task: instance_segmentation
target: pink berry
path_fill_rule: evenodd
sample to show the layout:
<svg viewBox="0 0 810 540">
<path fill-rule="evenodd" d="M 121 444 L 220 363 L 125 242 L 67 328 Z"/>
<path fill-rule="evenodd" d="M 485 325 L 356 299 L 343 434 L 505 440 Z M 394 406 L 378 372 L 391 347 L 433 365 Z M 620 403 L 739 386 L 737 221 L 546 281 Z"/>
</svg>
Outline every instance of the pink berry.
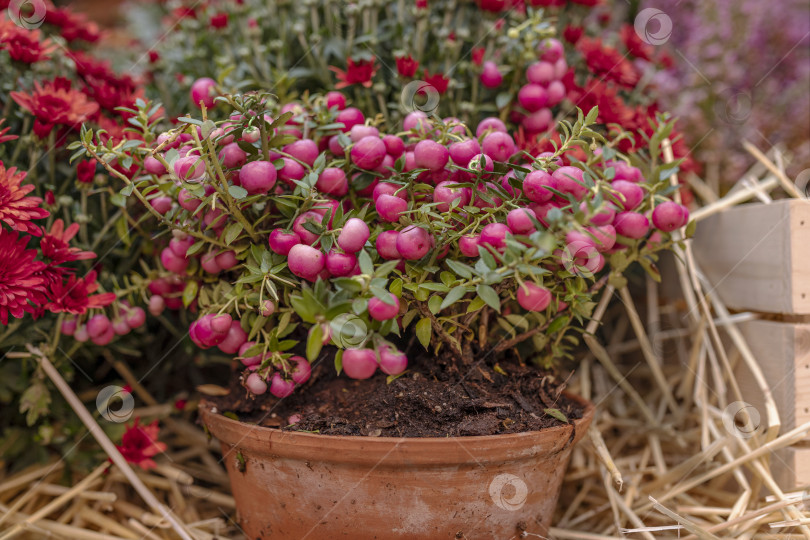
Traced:
<svg viewBox="0 0 810 540">
<path fill-rule="evenodd" d="M 546 188 L 551 188 L 556 189 L 557 183 L 556 179 L 546 171 L 540 170 L 535 170 L 526 175 L 523 182 L 523 191 L 528 199 L 537 203 L 545 203 L 552 199 L 554 194 Z"/>
<path fill-rule="evenodd" d="M 295 388 L 295 383 L 292 381 L 284 379 L 281 373 L 277 372 L 271 377 L 270 384 L 270 393 L 279 399 L 287 397 L 292 394 Z"/>
<path fill-rule="evenodd" d="M 613 179 L 614 181 L 621 180 L 636 183 L 645 182 L 640 169 L 630 165 L 623 161 L 618 160 L 616 161 L 610 161 L 605 163 L 606 168 L 612 167 L 615 173 Z"/>
<path fill-rule="evenodd" d="M 190 96 L 193 104 L 199 108 L 202 108 L 202 105 L 209 109 L 214 106 L 216 93 L 216 81 L 208 77 L 204 77 L 196 80 L 192 85 L 190 91 Z"/>
<path fill-rule="evenodd" d="M 463 141 L 452 143 L 448 148 L 450 156 L 455 164 L 462 167 L 467 167 L 471 159 L 481 153 L 480 145 L 477 139 L 468 139 Z"/>
<path fill-rule="evenodd" d="M 518 101 L 523 108 L 530 112 L 538 111 L 546 105 L 548 101 L 548 97 L 546 89 L 537 84 L 529 84 L 522 86 L 518 93 Z"/>
<path fill-rule="evenodd" d="M 362 112 L 358 109 L 354 107 L 349 107 L 340 111 L 336 117 L 335 122 L 343 123 L 345 127 L 341 130 L 345 132 L 350 131 L 353 126 L 358 124 L 362 124 L 365 122 L 365 118 Z"/>
<path fill-rule="evenodd" d="M 242 328 L 241 321 L 233 320 L 224 339 L 218 346 L 221 351 L 227 354 L 236 354 L 242 346 L 247 341 L 248 335 Z"/>
<path fill-rule="evenodd" d="M 482 228 L 479 243 L 482 245 L 489 245 L 498 250 L 503 250 L 506 246 L 506 236 L 511 233 L 511 232 L 508 226 L 502 223 L 491 223 Z"/>
<path fill-rule="evenodd" d="M 337 239 L 337 244 L 345 251 L 349 253 L 355 253 L 361 250 L 370 237 L 370 233 L 368 225 L 362 219 L 356 218 L 350 218 L 344 225 Z"/>
<path fill-rule="evenodd" d="M 547 91 L 548 101 L 547 106 L 552 107 L 562 102 L 566 95 L 566 90 L 564 84 L 560 81 L 555 80 L 551 82 L 548 86 Z"/>
<path fill-rule="evenodd" d="M 391 347 L 385 346 L 379 351 L 380 363 L 379 361 L 380 370 L 389 375 L 399 375 L 404 372 L 407 367 L 408 361 L 407 356 L 402 352 Z"/>
<path fill-rule="evenodd" d="M 525 282 L 518 288 L 517 299 L 520 306 L 527 310 L 536 312 L 545 310 L 551 302 L 551 294 L 549 290 L 532 282 Z"/>
<path fill-rule="evenodd" d="M 386 154 L 386 147 L 382 140 L 376 136 L 369 136 L 362 139 L 353 145 L 350 154 L 353 163 L 361 169 L 372 170 L 381 165 Z"/>
<path fill-rule="evenodd" d="M 290 155 L 294 158 L 312 167 L 319 154 L 319 150 L 316 142 L 310 139 L 301 139 L 284 146 L 283 151 Z"/>
<path fill-rule="evenodd" d="M 537 219 L 534 211 L 528 208 L 517 208 L 510 211 L 507 216 L 507 223 L 509 228 L 513 234 L 527 234 L 537 230 L 533 219 Z"/>
<path fill-rule="evenodd" d="M 317 181 L 316 186 L 319 191 L 338 197 L 346 195 L 349 187 L 347 177 L 342 169 L 331 167 L 323 170 L 320 175 Z"/>
<path fill-rule="evenodd" d="M 285 157 L 282 158 L 283 166 L 278 172 L 278 178 L 290 185 L 294 185 L 294 182 L 303 178 L 307 171 L 303 165 L 292 159 Z"/>
<path fill-rule="evenodd" d="M 617 233 L 622 236 L 630 238 L 637 239 L 644 237 L 649 232 L 649 221 L 643 214 L 636 212 L 628 211 L 617 214 L 613 223 Z"/>
<path fill-rule="evenodd" d="M 167 247 L 161 251 L 160 260 L 166 270 L 178 274 L 184 273 L 190 261 L 184 257 L 177 256 L 171 249 Z"/>
<path fill-rule="evenodd" d="M 472 158 L 467 165 L 467 168 L 484 178 L 490 177 L 487 173 L 494 171 L 494 164 L 493 160 L 489 155 L 483 154 L 478 154 Z"/>
<path fill-rule="evenodd" d="M 155 316 L 159 316 L 165 308 L 165 301 L 163 297 L 158 295 L 152 295 L 149 300 L 148 309 L 151 314 Z"/>
<path fill-rule="evenodd" d="M 388 134 L 383 137 L 383 141 L 385 145 L 387 153 L 391 156 L 395 158 L 399 158 L 403 154 L 405 150 L 405 143 L 401 138 L 394 135 Z"/>
<path fill-rule="evenodd" d="M 242 133 L 242 141 L 251 144 L 258 142 L 261 136 L 261 130 L 257 127 L 247 127 Z"/>
<path fill-rule="evenodd" d="M 488 132 L 506 132 L 507 130 L 505 125 L 503 121 L 496 117 L 488 117 L 481 121 L 477 127 L 476 132 L 476 137 L 479 138 L 483 135 Z"/>
<path fill-rule="evenodd" d="M 478 247 L 480 239 L 478 236 L 462 236 L 458 242 L 459 248 L 462 254 L 468 257 L 475 257 L 479 256 Z"/>
<path fill-rule="evenodd" d="M 144 160 L 144 168 L 148 173 L 156 175 L 160 175 L 165 174 L 166 170 L 163 164 L 157 159 L 151 156 L 147 156 Z"/>
<path fill-rule="evenodd" d="M 173 201 L 170 197 L 166 196 L 160 196 L 154 198 L 149 201 L 150 203 L 157 213 L 164 215 L 171 209 Z"/>
<path fill-rule="evenodd" d="M 70 336 L 74 335 L 77 328 L 77 319 L 73 316 L 69 316 L 63 320 L 60 329 L 62 334 Z"/>
<path fill-rule="evenodd" d="M 408 211 L 408 202 L 399 197 L 385 194 L 381 194 L 377 199 L 375 203 L 375 208 L 381 219 L 388 222 L 393 223 L 398 221 L 402 213 Z"/>
<path fill-rule="evenodd" d="M 88 335 L 93 338 L 107 332 L 107 330 L 111 328 L 111 323 L 108 317 L 102 314 L 97 314 L 90 318 L 87 323 L 87 327 Z"/>
<path fill-rule="evenodd" d="M 293 227 L 293 231 L 300 239 L 303 244 L 311 245 L 317 241 L 319 237 L 319 235 L 307 229 L 304 225 L 308 222 L 316 225 L 320 225 L 322 221 L 322 217 L 317 211 L 310 210 L 300 215 L 294 220 Z"/>
<path fill-rule="evenodd" d="M 377 368 L 376 353 L 370 349 L 344 349 L 342 357 L 342 367 L 347 376 L 354 379 L 368 379 L 374 374 Z"/>
<path fill-rule="evenodd" d="M 280 255 L 287 255 L 293 246 L 301 243 L 301 239 L 295 232 L 289 231 L 279 228 L 271 230 L 268 240 L 268 244 L 271 250 Z"/>
<path fill-rule="evenodd" d="M 326 255 L 326 260 L 325 265 L 330 274 L 334 276 L 341 277 L 350 275 L 357 264 L 357 257 L 353 254 L 340 252 L 333 249 Z"/>
<path fill-rule="evenodd" d="M 350 129 L 349 134 L 350 139 L 354 142 L 357 142 L 366 136 L 379 137 L 379 129 L 373 126 L 361 125 L 355 125 Z"/>
<path fill-rule="evenodd" d="M 216 334 L 227 334 L 231 327 L 233 320 L 231 316 L 227 314 L 219 314 L 211 317 L 211 323 L 210 323 L 212 331 Z"/>
<path fill-rule="evenodd" d="M 604 205 L 593 214 L 590 219 L 591 224 L 599 226 L 612 223 L 615 217 L 615 207 L 609 203 Z M 583 212 L 587 212 L 587 204 L 583 201 L 580 205 L 580 210 Z"/>
<path fill-rule="evenodd" d="M 641 203 L 644 197 L 644 190 L 636 184 L 634 183 L 622 180 L 618 180 L 613 182 L 611 186 L 618 194 L 617 198 L 619 207 L 625 210 L 633 210 Z"/>
<path fill-rule="evenodd" d="M 238 262 L 234 251 L 229 250 L 223 252 L 216 256 L 216 262 L 221 270 L 228 270 L 234 267 Z"/>
<path fill-rule="evenodd" d="M 399 300 L 393 293 L 389 293 L 393 303 L 391 305 L 376 297 L 370 298 L 368 305 L 368 311 L 371 318 L 381 321 L 392 319 L 398 315 L 399 311 Z"/>
<path fill-rule="evenodd" d="M 502 132 L 494 132 L 485 136 L 482 142 L 482 152 L 490 157 L 495 161 L 506 162 L 515 153 L 516 147 L 513 139 L 508 133 Z"/>
<path fill-rule="evenodd" d="M 104 333 L 96 336 L 91 336 L 90 339 L 93 343 L 100 346 L 104 346 L 108 344 L 112 341 L 115 336 L 115 332 L 111 324 Z"/>
<path fill-rule="evenodd" d="M 189 156 L 179 158 L 174 162 L 173 167 L 175 173 L 181 180 L 192 181 L 199 180 L 206 172 L 204 164 L 199 156 Z"/>
<path fill-rule="evenodd" d="M 297 276 L 311 281 L 315 281 L 318 275 L 325 268 L 325 257 L 323 253 L 314 247 L 302 244 L 298 244 L 291 248 L 288 255 L 288 265 L 291 272 Z"/>
<path fill-rule="evenodd" d="M 275 304 L 270 300 L 264 300 L 260 310 L 260 314 L 265 317 L 269 317 L 275 312 L 276 308 Z"/>
<path fill-rule="evenodd" d="M 330 91 L 325 96 L 326 100 L 327 108 L 331 109 L 333 107 L 340 111 L 346 108 L 346 97 L 342 93 L 334 91 Z"/>
<path fill-rule="evenodd" d="M 89 335 L 87 331 L 86 325 L 82 325 L 77 327 L 73 335 L 75 340 L 83 343 L 89 340 Z"/>
<path fill-rule="evenodd" d="M 550 82 L 554 80 L 554 66 L 551 62 L 541 61 L 531 64 L 527 69 L 526 76 L 530 83 L 539 85 L 548 86 Z"/>
<path fill-rule="evenodd" d="M 448 212 L 452 203 L 457 200 L 456 208 L 460 208 L 469 204 L 472 196 L 470 188 L 458 186 L 452 187 L 457 182 L 449 181 L 439 182 L 434 189 L 433 197 L 433 201 L 439 203 L 435 208 L 441 212 Z"/>
<path fill-rule="evenodd" d="M 247 352 L 257 344 L 253 341 L 245 341 L 239 348 L 238 352 L 238 356 L 243 364 L 248 367 L 257 365 L 261 363 L 263 359 L 263 354 L 252 356 L 246 356 Z"/>
<path fill-rule="evenodd" d="M 306 359 L 300 356 L 294 356 L 289 359 L 289 361 L 292 365 L 291 377 L 294 383 L 299 384 L 304 384 L 309 380 L 311 373 L 311 365 Z"/>
<path fill-rule="evenodd" d="M 224 168 L 231 169 L 240 167 L 246 163 L 247 158 L 247 154 L 239 147 L 237 143 L 231 143 L 224 146 L 220 152 L 219 157 Z"/>
<path fill-rule="evenodd" d="M 537 111 L 530 114 L 521 120 L 521 124 L 525 130 L 531 133 L 537 133 L 546 131 L 553 123 L 553 116 L 551 110 L 547 108 L 542 108 Z"/>
<path fill-rule="evenodd" d="M 503 76 L 494 62 L 490 61 L 486 61 L 483 65 L 483 69 L 480 78 L 482 84 L 488 88 L 497 88 L 503 81 Z"/>
<path fill-rule="evenodd" d="M 402 230 L 397 237 L 396 247 L 402 257 L 408 260 L 418 260 L 425 256 L 431 248 L 432 238 L 428 231 L 415 225 L 411 225 Z"/>
<path fill-rule="evenodd" d="M 563 78 L 568 70 L 568 66 L 566 60 L 563 58 L 561 58 L 554 63 L 555 74 L 555 78 L 559 80 Z"/>
<path fill-rule="evenodd" d="M 579 200 L 588 192 L 588 188 L 583 184 L 583 171 L 577 167 L 569 166 L 563 166 L 556 170 L 552 175 L 557 183 L 557 188 L 560 192 L 570 194 Z"/>
<path fill-rule="evenodd" d="M 247 164 L 242 167 L 239 172 L 239 178 L 241 186 L 251 194 L 265 194 L 274 186 L 277 178 L 277 172 L 275 166 L 270 161 L 255 161 Z"/>
<path fill-rule="evenodd" d="M 245 384 L 247 389 L 252 393 L 257 395 L 261 395 L 267 392 L 267 383 L 255 372 L 248 375 L 247 379 Z"/>
<path fill-rule="evenodd" d="M 133 307 L 135 308 L 130 308 L 125 317 L 125 321 L 129 327 L 133 329 L 141 326 L 145 323 L 146 317 L 145 311 L 140 307 Z"/>
<path fill-rule="evenodd" d="M 197 209 L 200 205 L 202 201 L 194 196 L 188 191 L 184 189 L 180 189 L 178 193 L 178 202 L 181 207 L 190 212 L 192 212 Z"/>
<path fill-rule="evenodd" d="M 375 203 L 376 203 L 379 197 L 384 194 L 398 197 L 404 200 L 407 200 L 407 192 L 401 185 L 388 182 L 379 182 L 374 188 L 372 198 Z"/>
<path fill-rule="evenodd" d="M 432 140 L 426 139 L 417 143 L 414 149 L 414 157 L 417 168 L 424 168 L 433 171 L 437 171 L 443 169 L 449 160 L 449 152 L 446 147 Z"/>
<path fill-rule="evenodd" d="M 400 259 L 401 255 L 397 249 L 396 245 L 399 232 L 390 230 L 388 231 L 384 231 L 379 234 L 375 242 L 375 248 L 381 257 L 386 260 L 393 260 Z"/>
<path fill-rule="evenodd" d="M 429 127 L 429 122 L 427 118 L 427 114 L 420 110 L 417 110 L 407 114 L 403 120 L 403 129 L 406 131 L 410 131 L 416 129 L 420 131 L 426 131 Z"/>
<path fill-rule="evenodd" d="M 563 57 L 564 53 L 564 48 L 562 43 L 556 38 L 544 38 L 537 47 L 537 51 L 541 59 L 548 62 L 555 62 Z"/>
<path fill-rule="evenodd" d="M 593 237 L 596 249 L 600 252 L 605 252 L 612 249 L 616 241 L 616 230 L 612 225 L 608 224 L 596 227 L 590 227 L 586 229 Z"/>
<path fill-rule="evenodd" d="M 209 252 L 202 255 L 200 259 L 200 264 L 203 270 L 208 273 L 213 274 L 217 274 L 222 270 L 218 263 L 216 259 L 216 252 Z"/>
<path fill-rule="evenodd" d="M 188 249 L 194 244 L 195 240 L 191 237 L 182 238 L 174 237 L 169 243 L 169 247 L 176 256 L 181 257 L 186 257 Z"/>
<path fill-rule="evenodd" d="M 125 335 L 129 333 L 131 329 L 124 319 L 115 319 L 112 323 L 112 328 L 115 334 L 120 336 Z"/>
<path fill-rule="evenodd" d="M 689 213 L 686 207 L 677 203 L 671 201 L 667 201 L 656 206 L 652 213 L 652 217 L 653 225 L 662 232 L 671 232 L 685 225 L 688 221 Z"/>
</svg>

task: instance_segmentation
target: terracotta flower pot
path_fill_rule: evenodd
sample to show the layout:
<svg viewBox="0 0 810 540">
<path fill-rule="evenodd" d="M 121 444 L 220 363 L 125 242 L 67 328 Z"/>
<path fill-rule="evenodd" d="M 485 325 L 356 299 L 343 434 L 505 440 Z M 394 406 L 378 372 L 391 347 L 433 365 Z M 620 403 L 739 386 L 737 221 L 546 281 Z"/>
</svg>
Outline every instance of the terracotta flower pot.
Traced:
<svg viewBox="0 0 810 540">
<path fill-rule="evenodd" d="M 247 538 L 254 539 L 422 539 L 460 538 L 475 539 L 510 538 L 523 531 L 546 536 L 572 448 L 583 437 L 594 415 L 593 405 L 575 396 L 568 396 L 586 406 L 583 417 L 571 425 L 518 434 L 445 438 L 403 438 L 336 436 L 289 432 L 238 422 L 213 411 L 209 403 L 200 404 L 201 419 L 213 435 L 220 440 L 241 524 Z"/>
</svg>

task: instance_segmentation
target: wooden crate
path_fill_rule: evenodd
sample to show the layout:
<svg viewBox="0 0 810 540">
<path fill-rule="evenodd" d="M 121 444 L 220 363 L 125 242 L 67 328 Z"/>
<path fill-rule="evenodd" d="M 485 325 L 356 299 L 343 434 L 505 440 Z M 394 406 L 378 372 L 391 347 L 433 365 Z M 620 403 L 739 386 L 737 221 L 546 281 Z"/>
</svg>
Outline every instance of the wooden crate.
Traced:
<svg viewBox="0 0 810 540">
<path fill-rule="evenodd" d="M 795 323 L 764 320 L 754 320 L 740 323 L 739 328 L 760 365 L 774 398 L 780 417 L 782 434 L 810 421 L 810 323 Z M 789 491 L 810 483 L 810 448 L 792 447 L 777 451 L 771 458 L 772 471 L 783 490 Z M 764 400 L 761 392 L 755 383 L 749 369 L 742 363 L 737 368 L 736 373 L 743 401 L 752 405 L 760 414 L 761 422 L 766 423 Z"/>
<path fill-rule="evenodd" d="M 696 260 L 725 304 L 732 309 L 787 314 L 810 314 L 810 200 L 791 199 L 777 201 L 770 204 L 747 204 L 730 208 L 701 221 L 698 225 L 693 244 Z"/>
</svg>

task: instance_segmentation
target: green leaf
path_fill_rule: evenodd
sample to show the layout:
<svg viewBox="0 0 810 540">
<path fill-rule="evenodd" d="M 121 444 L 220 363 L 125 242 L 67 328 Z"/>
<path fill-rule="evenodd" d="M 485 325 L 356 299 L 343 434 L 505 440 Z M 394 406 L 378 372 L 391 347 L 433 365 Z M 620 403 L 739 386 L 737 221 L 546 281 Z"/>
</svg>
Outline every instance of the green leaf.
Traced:
<svg viewBox="0 0 810 540">
<path fill-rule="evenodd" d="M 183 291 L 182 298 L 184 306 L 187 307 L 193 302 L 197 295 L 199 288 L 197 281 L 189 281 L 186 285 Z"/>
<path fill-rule="evenodd" d="M 376 297 L 383 302 L 387 304 L 392 306 L 396 304 L 396 302 L 389 292 L 383 288 L 372 285 L 368 288 L 372 293 Z"/>
<path fill-rule="evenodd" d="M 428 303 L 428 307 L 431 313 L 436 314 L 441 310 L 442 301 L 442 297 L 438 295 L 434 295 L 429 298 Z"/>
<path fill-rule="evenodd" d="M 398 260 L 392 260 L 384 263 L 379 266 L 378 267 L 375 273 L 375 277 L 387 277 L 388 274 L 396 268 L 400 261 Z"/>
<path fill-rule="evenodd" d="M 358 260 L 361 272 L 367 275 L 374 275 L 374 269 L 372 261 L 369 255 L 365 250 L 361 250 L 358 256 Z"/>
<path fill-rule="evenodd" d="M 226 229 L 224 235 L 224 241 L 226 245 L 230 245 L 239 235 L 243 229 L 243 225 L 238 222 L 234 222 L 229 225 Z"/>
<path fill-rule="evenodd" d="M 246 189 L 240 186 L 233 185 L 228 188 L 229 194 L 235 199 L 239 200 L 243 199 L 247 197 L 248 193 Z"/>
<path fill-rule="evenodd" d="M 451 270 L 457 275 L 468 279 L 472 277 L 472 268 L 465 264 L 460 262 L 448 259 L 446 263 Z"/>
<path fill-rule="evenodd" d="M 417 323 L 415 327 L 415 331 L 416 335 L 420 342 L 426 349 L 429 347 L 431 338 L 432 330 L 431 321 L 427 318 L 423 318 Z"/>
<path fill-rule="evenodd" d="M 478 295 L 488 306 L 497 311 L 500 312 L 500 298 L 498 294 L 491 286 L 484 284 L 479 284 L 476 289 Z"/>
<path fill-rule="evenodd" d="M 200 240 L 195 243 L 188 249 L 186 253 L 186 258 L 195 254 L 204 246 L 206 242 L 204 240 Z"/>
<path fill-rule="evenodd" d="M 467 313 L 471 313 L 480 309 L 486 305 L 485 301 L 481 297 L 476 297 L 467 305 Z"/>
<path fill-rule="evenodd" d="M 450 290 L 450 291 L 446 296 L 441 304 L 440 309 L 443 310 L 450 306 L 462 298 L 467 292 L 467 288 L 463 285 L 459 285 Z"/>
<path fill-rule="evenodd" d="M 685 233 L 684 234 L 686 238 L 691 238 L 693 237 L 696 230 L 697 224 L 696 220 L 691 220 L 686 227 Z"/>
<path fill-rule="evenodd" d="M 306 346 L 306 354 L 308 362 L 314 362 L 320 353 L 323 345 L 323 333 L 321 324 L 315 324 L 310 328 Z"/>
<path fill-rule="evenodd" d="M 335 355 L 334 364 L 337 373 L 339 376 L 342 370 L 342 363 L 343 349 L 339 349 Z"/>
<path fill-rule="evenodd" d="M 550 324 L 546 332 L 549 335 L 553 334 L 557 332 L 566 326 L 570 321 L 570 317 L 566 315 L 561 315 L 553 320 Z"/>
<path fill-rule="evenodd" d="M 544 413 L 560 421 L 566 423 L 570 423 L 564 413 L 562 413 L 559 409 L 553 408 L 545 408 Z"/>
</svg>

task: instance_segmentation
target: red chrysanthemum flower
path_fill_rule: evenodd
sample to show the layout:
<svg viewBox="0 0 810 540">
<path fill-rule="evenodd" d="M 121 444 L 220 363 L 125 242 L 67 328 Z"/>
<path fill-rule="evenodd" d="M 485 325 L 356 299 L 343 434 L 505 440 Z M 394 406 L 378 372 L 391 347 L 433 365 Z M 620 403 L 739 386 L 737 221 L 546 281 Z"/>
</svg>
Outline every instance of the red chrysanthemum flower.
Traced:
<svg viewBox="0 0 810 540">
<path fill-rule="evenodd" d="M 411 55 L 396 58 L 396 64 L 398 73 L 403 77 L 410 78 L 414 76 L 418 68 L 419 64 Z"/>
<path fill-rule="evenodd" d="M 478 66 L 482 65 L 486 50 L 485 47 L 474 47 L 471 52 L 471 59 L 473 63 Z"/>
<path fill-rule="evenodd" d="M 27 173 L 18 171 L 13 167 L 7 170 L 1 161 L 0 163 L 0 222 L 3 222 L 12 229 L 38 236 L 41 236 L 41 229 L 30 220 L 41 219 L 49 216 L 49 212 L 39 206 L 42 202 L 42 198 L 26 196 L 35 189 L 35 185 L 20 185 Z"/>
<path fill-rule="evenodd" d="M 139 425 L 139 418 L 136 418 L 132 426 L 128 426 L 122 437 L 122 444 L 117 446 L 118 450 L 129 463 L 136 465 L 145 470 L 156 467 L 156 463 L 151 458 L 160 453 L 166 451 L 167 447 L 165 443 L 158 441 L 159 428 L 157 419 L 148 425 Z"/>
<path fill-rule="evenodd" d="M 228 13 L 219 13 L 218 14 L 211 16 L 209 22 L 210 27 L 214 29 L 219 29 L 226 28 L 228 24 Z"/>
<path fill-rule="evenodd" d="M 32 313 L 47 300 L 44 279 L 39 273 L 46 267 L 43 262 L 35 260 L 38 253 L 35 249 L 26 249 L 30 236 L 20 236 L 17 232 L 0 229 L 0 323 L 7 326 L 10 315 L 15 318 L 21 318 L 27 313 Z"/>
<path fill-rule="evenodd" d="M 51 265 L 60 265 L 64 263 L 95 258 L 96 254 L 90 251 L 83 251 L 79 248 L 70 246 L 69 242 L 77 233 L 80 227 L 78 223 L 74 223 L 65 228 L 64 223 L 61 219 L 56 219 L 52 225 L 50 231 L 44 233 L 41 241 L 40 248 L 44 257 L 50 260 Z"/>
<path fill-rule="evenodd" d="M 47 305 L 47 309 L 54 313 L 64 312 L 74 314 L 83 314 L 90 308 L 99 308 L 109 306 L 116 298 L 115 293 L 104 293 L 91 296 L 98 288 L 95 271 L 90 271 L 85 278 L 78 278 L 74 275 L 69 275 L 66 281 L 52 285 L 51 300 Z"/>
<path fill-rule="evenodd" d="M 41 34 L 39 30 L 29 30 L 19 27 L 13 22 L 4 18 L 0 18 L 0 50 L 7 50 L 12 60 L 30 64 L 48 59 L 50 53 L 56 49 L 56 45 L 48 39 L 40 41 Z"/>
<path fill-rule="evenodd" d="M 2 127 L 3 122 L 4 124 L 5 118 L 0 118 L 0 144 L 13 140 L 17 139 L 19 137 L 16 135 L 6 135 L 10 129 L 9 127 L 3 128 Z"/>
<path fill-rule="evenodd" d="M 581 26 L 567 25 L 563 31 L 563 38 L 568 42 L 572 44 L 576 44 L 582 36 L 584 32 L 584 30 Z"/>
<path fill-rule="evenodd" d="M 98 104 L 88 100 L 87 96 L 82 92 L 72 89 L 70 81 L 64 78 L 59 77 L 42 85 L 37 82 L 34 83 L 35 89 L 31 95 L 21 92 L 10 92 L 12 99 L 25 109 L 34 115 L 42 128 L 38 134 L 49 133 L 52 126 L 57 125 L 64 125 L 70 127 L 75 127 L 86 121 L 99 110 Z"/>
<path fill-rule="evenodd" d="M 593 74 L 604 79 L 616 82 L 623 86 L 631 88 L 637 84 L 641 76 L 637 68 L 617 50 L 611 47 L 603 45 L 600 39 L 584 37 L 578 41 L 577 48 L 582 54 L 588 67 Z"/>
<path fill-rule="evenodd" d="M 654 53 L 654 49 L 653 46 L 643 41 L 639 36 L 632 25 L 624 24 L 620 31 L 620 36 L 622 41 L 629 52 L 632 56 L 649 61 L 651 60 Z"/>
<path fill-rule="evenodd" d="M 360 84 L 367 88 L 371 87 L 373 78 L 376 72 L 375 59 L 355 61 L 349 57 L 347 60 L 347 68 L 345 72 L 331 65 L 329 69 L 336 73 L 339 82 L 335 85 L 335 89 L 339 89 L 356 84 Z"/>
<path fill-rule="evenodd" d="M 425 71 L 424 76 L 424 81 L 436 88 L 437 92 L 440 94 L 444 94 L 447 90 L 449 85 L 450 79 L 446 77 L 440 71 L 432 75 Z"/>
<path fill-rule="evenodd" d="M 66 7 L 56 9 L 53 5 L 48 7 L 45 18 L 46 23 L 51 24 L 60 28 L 62 37 L 69 42 L 79 40 L 95 43 L 101 38 L 101 32 L 98 25 L 88 19 L 86 15 L 74 12 Z"/>
<path fill-rule="evenodd" d="M 415 7 L 418 9 L 427 9 L 428 5 L 428 4 L 427 0 L 416 0 L 415 3 Z"/>
<path fill-rule="evenodd" d="M 97 162 L 94 158 L 90 160 L 80 161 L 77 165 L 77 179 L 79 183 L 89 184 L 93 182 L 95 174 Z"/>
</svg>

